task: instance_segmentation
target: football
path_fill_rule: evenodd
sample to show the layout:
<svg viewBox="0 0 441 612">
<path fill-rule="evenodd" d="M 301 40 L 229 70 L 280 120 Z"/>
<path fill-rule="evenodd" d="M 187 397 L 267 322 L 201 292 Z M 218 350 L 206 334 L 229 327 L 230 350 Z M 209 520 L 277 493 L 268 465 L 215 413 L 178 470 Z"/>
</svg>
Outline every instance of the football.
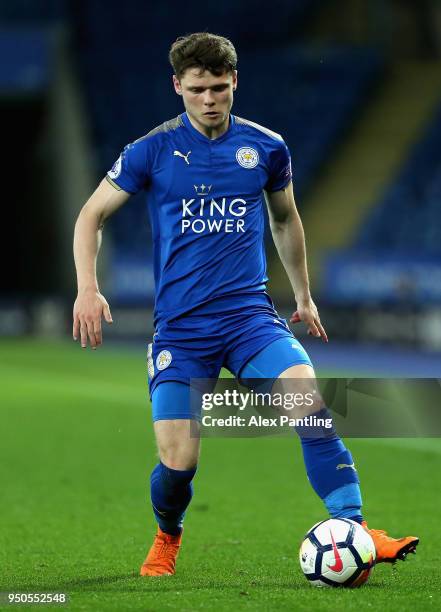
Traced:
<svg viewBox="0 0 441 612">
<path fill-rule="evenodd" d="M 349 519 L 329 519 L 316 524 L 307 533 L 300 547 L 299 556 L 301 569 L 311 585 L 326 587 L 359 587 L 367 581 L 375 564 L 376 554 L 374 543 L 371 537 L 360 524 Z"/>
</svg>

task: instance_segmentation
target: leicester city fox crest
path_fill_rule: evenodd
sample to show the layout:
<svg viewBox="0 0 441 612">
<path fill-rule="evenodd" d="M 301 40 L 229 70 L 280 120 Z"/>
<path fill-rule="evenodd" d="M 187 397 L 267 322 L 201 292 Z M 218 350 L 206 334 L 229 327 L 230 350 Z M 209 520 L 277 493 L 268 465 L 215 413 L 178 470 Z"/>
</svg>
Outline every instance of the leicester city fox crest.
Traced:
<svg viewBox="0 0 441 612">
<path fill-rule="evenodd" d="M 156 359 L 156 368 L 160 371 L 166 369 L 170 364 L 172 360 L 172 356 L 169 350 L 162 350 L 158 355 Z"/>
<path fill-rule="evenodd" d="M 255 148 L 247 147 L 242 147 L 237 150 L 236 155 L 236 159 L 240 166 L 244 168 L 250 169 L 254 168 L 258 165 L 259 161 L 259 157 L 258 153 Z"/>
</svg>

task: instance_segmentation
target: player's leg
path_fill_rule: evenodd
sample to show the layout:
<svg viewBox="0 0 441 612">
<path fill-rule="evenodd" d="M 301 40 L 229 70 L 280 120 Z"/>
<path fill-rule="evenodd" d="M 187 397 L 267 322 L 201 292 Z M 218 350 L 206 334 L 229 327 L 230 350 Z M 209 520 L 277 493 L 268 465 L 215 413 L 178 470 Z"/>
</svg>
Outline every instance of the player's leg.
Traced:
<svg viewBox="0 0 441 612">
<path fill-rule="evenodd" d="M 397 539 L 389 537 L 383 530 L 369 530 L 361 512 L 362 502 L 359 481 L 352 455 L 334 430 L 327 431 L 323 427 L 316 436 L 309 428 L 296 428 L 301 441 L 306 470 L 311 485 L 323 501 L 330 515 L 335 518 L 349 518 L 363 524 L 373 538 L 377 551 L 377 562 L 385 561 L 393 562 L 399 559 L 404 559 L 407 553 L 414 552 L 419 540 L 413 536 Z M 293 337 L 287 337 L 285 342 L 279 339 L 256 354 L 241 371 L 241 379 L 262 378 L 271 380 L 278 379 L 273 388 L 283 392 L 299 392 L 304 393 L 314 391 L 317 399 L 314 405 L 297 416 L 313 415 L 325 419 L 331 417 L 317 392 L 314 370 L 308 356 L 297 340 L 293 343 Z M 293 354 L 293 349 L 297 350 L 297 355 Z"/>
<path fill-rule="evenodd" d="M 157 576 L 174 573 L 176 560 L 181 542 L 184 515 L 193 495 L 192 481 L 196 472 L 200 448 L 199 431 L 199 424 L 190 411 L 189 388 L 186 384 L 174 382 L 164 382 L 156 387 L 152 395 L 154 428 L 159 457 L 159 462 L 151 472 L 150 487 L 152 506 L 158 526 L 158 530 L 153 544 L 141 569 L 141 575 Z M 170 416 L 180 418 L 166 418 Z"/>
<path fill-rule="evenodd" d="M 158 532 L 153 545 L 141 569 L 141 575 L 160 575 L 174 573 L 175 563 L 181 541 L 183 519 L 192 497 L 192 481 L 196 472 L 199 454 L 199 426 L 202 398 L 196 389 L 190 389 L 190 380 L 195 379 L 217 379 L 222 365 L 222 341 L 214 328 L 213 318 L 200 315 L 189 315 L 177 321 L 172 321 L 160 325 L 148 350 L 147 361 L 154 427 L 159 456 L 159 462 L 153 470 L 151 477 L 151 492 L 152 506 L 158 526 Z M 202 334 L 206 330 L 211 330 L 207 337 Z"/>
<path fill-rule="evenodd" d="M 358 477 L 351 454 L 333 428 L 329 429 L 322 428 L 298 427 L 297 432 L 301 441 L 307 475 L 312 487 L 323 501 L 330 515 L 334 518 L 349 518 L 360 523 L 363 521 L 361 510 L 362 503 Z M 278 379 L 273 386 L 273 392 L 306 394 L 312 392 L 316 402 L 311 406 L 299 406 L 291 416 L 297 417 L 314 416 L 325 419 L 330 417 L 319 394 L 312 365 L 306 352 L 296 339 L 288 337 L 279 339 L 263 349 L 248 362 L 241 372 L 241 379 L 264 378 L 271 382 Z"/>
<path fill-rule="evenodd" d="M 323 501 L 331 517 L 336 518 L 349 518 L 361 524 L 363 520 L 361 508 L 362 502 L 359 480 L 355 465 L 351 454 L 333 428 L 316 430 L 310 427 L 297 427 L 297 432 L 301 441 L 305 466 L 309 481 L 314 490 Z M 291 365 L 278 375 L 279 380 L 274 386 L 281 386 L 284 392 L 299 390 L 298 380 L 300 382 L 300 391 L 303 395 L 314 390 L 317 397 L 317 389 L 315 383 L 315 375 L 312 365 L 306 364 Z M 328 419 L 332 417 L 319 396 L 315 404 L 298 416 L 313 416 L 324 419 Z"/>
<path fill-rule="evenodd" d="M 158 524 L 162 531 L 171 535 L 178 535 L 182 532 L 182 528 L 185 512 L 191 501 L 193 494 L 192 481 L 196 473 L 198 457 L 197 441 L 195 437 L 188 443 L 189 430 L 197 427 L 187 420 L 180 421 L 161 421 L 155 428 L 157 442 L 160 449 L 159 456 L 160 460 L 153 470 L 151 475 L 150 484 L 152 507 Z"/>
<path fill-rule="evenodd" d="M 324 434 L 317 438 L 309 435 L 307 431 L 297 428 L 301 440 L 305 465 L 311 485 L 324 502 L 330 515 L 334 518 L 349 518 L 362 524 L 372 537 L 376 548 L 376 562 L 394 562 L 399 559 L 404 560 L 409 551 L 414 553 L 419 541 L 418 537 L 410 536 L 396 539 L 391 537 L 383 530 L 369 529 L 362 517 L 361 509 L 362 503 L 359 481 L 352 455 L 338 436 L 335 431 L 328 435 Z M 280 382 L 292 380 L 295 387 L 295 379 L 301 379 L 307 383 L 308 377 L 315 378 L 312 366 L 304 365 L 295 365 L 287 368 L 278 376 Z M 330 416 L 323 404 L 316 416 L 326 418 Z"/>
</svg>

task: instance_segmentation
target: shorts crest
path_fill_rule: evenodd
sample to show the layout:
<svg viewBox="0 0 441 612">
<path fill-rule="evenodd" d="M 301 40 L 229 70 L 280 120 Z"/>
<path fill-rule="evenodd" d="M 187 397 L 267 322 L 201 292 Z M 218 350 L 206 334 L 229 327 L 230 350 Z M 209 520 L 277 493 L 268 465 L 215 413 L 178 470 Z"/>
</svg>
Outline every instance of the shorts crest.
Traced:
<svg viewBox="0 0 441 612">
<path fill-rule="evenodd" d="M 158 355 L 156 359 L 156 366 L 159 371 L 161 371 L 167 368 L 170 364 L 172 360 L 172 356 L 169 350 L 162 350 Z"/>
</svg>

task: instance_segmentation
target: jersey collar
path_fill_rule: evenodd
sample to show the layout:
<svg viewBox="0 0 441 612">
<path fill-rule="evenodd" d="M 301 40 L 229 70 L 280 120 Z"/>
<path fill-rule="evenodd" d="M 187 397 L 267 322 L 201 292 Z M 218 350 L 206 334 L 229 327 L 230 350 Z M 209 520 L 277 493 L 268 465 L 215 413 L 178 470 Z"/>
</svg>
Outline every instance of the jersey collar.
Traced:
<svg viewBox="0 0 441 612">
<path fill-rule="evenodd" d="M 182 120 L 184 124 L 190 131 L 195 138 L 204 143 L 213 144 L 221 142 L 227 138 L 228 138 L 232 131 L 235 121 L 234 117 L 231 113 L 229 116 L 230 119 L 228 129 L 219 137 L 214 139 L 210 139 L 206 136 L 197 130 L 192 124 L 186 112 L 181 115 Z"/>
</svg>

